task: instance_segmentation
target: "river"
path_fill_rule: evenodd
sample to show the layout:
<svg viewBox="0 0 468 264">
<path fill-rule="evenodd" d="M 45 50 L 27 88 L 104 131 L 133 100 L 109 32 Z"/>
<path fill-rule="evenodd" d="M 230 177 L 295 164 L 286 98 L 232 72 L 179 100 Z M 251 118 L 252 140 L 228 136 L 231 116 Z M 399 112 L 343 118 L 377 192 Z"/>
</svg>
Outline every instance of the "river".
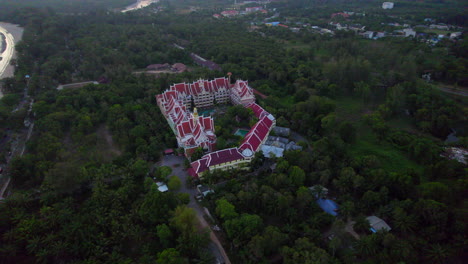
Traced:
<svg viewBox="0 0 468 264">
<path fill-rule="evenodd" d="M 0 22 L 0 31 L 5 37 L 5 43 L 6 47 L 3 47 L 3 51 L 0 55 L 3 58 L 0 62 L 0 79 L 14 76 L 14 72 L 15 66 L 10 64 L 11 59 L 15 59 L 16 57 L 15 50 L 15 46 L 22 38 L 23 33 L 24 29 L 23 28 L 13 24 L 2 22 Z M 3 96 L 2 89 L 0 86 L 0 98 L 4 97 Z"/>
</svg>

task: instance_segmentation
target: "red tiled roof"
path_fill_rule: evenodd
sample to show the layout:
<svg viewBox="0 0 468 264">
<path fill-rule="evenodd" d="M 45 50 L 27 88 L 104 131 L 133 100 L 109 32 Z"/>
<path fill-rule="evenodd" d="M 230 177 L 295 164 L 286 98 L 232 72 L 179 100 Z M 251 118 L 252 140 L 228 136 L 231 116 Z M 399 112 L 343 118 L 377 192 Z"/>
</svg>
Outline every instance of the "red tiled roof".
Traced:
<svg viewBox="0 0 468 264">
<path fill-rule="evenodd" d="M 191 166 L 197 174 L 208 170 L 209 167 L 224 163 L 242 159 L 244 158 L 239 152 L 237 148 L 228 148 L 230 149 L 225 149 L 210 153 L 205 155 L 200 159 L 191 163 Z"/>
<path fill-rule="evenodd" d="M 174 150 L 172 149 L 167 149 L 163 152 L 166 154 L 170 154 L 174 153 Z"/>
<path fill-rule="evenodd" d="M 331 16 L 331 18 L 335 18 L 334 17 L 339 15 L 345 18 L 347 18 L 351 15 L 341 12 L 337 13 L 333 13 Z"/>
<path fill-rule="evenodd" d="M 208 169 L 207 162 L 207 158 L 205 156 L 206 156 L 205 154 L 204 158 L 203 158 L 191 163 L 191 167 L 195 170 L 193 171 L 198 174 L 199 173 L 206 171 Z"/>
<path fill-rule="evenodd" d="M 245 137 L 239 149 L 241 151 L 246 150 L 244 149 L 249 149 L 255 152 L 259 149 L 261 143 L 266 137 L 274 122 L 267 117 L 269 116 L 265 116 L 253 126 L 249 132 Z"/>
<path fill-rule="evenodd" d="M 243 157 L 239 152 L 237 148 L 228 148 L 230 149 L 225 149 L 214 152 L 207 154 L 208 158 L 208 167 L 214 166 L 222 163 L 243 159 Z"/>
<path fill-rule="evenodd" d="M 219 91 L 220 88 L 231 89 L 232 95 L 236 97 L 236 103 L 241 103 L 245 105 L 253 111 L 256 117 L 260 119 L 252 128 L 246 136 L 240 147 L 221 150 L 205 155 L 199 160 L 192 162 L 192 167 L 195 175 L 202 172 L 215 165 L 227 162 L 244 159 L 243 154 L 245 149 L 250 149 L 253 153 L 257 151 L 269 132 L 273 124 L 270 114 L 254 102 L 253 90 L 249 87 L 247 81 L 238 80 L 235 84 L 230 84 L 229 78 L 217 78 L 213 80 L 202 80 L 196 81 L 190 84 L 182 83 L 172 85 L 169 90 L 160 95 L 156 96 L 158 103 L 166 117 L 175 124 L 177 133 L 177 139 L 180 145 L 184 145 L 187 154 L 188 153 L 198 147 L 208 148 L 211 152 L 215 147 L 216 136 L 214 133 L 214 123 L 211 117 L 198 116 L 198 120 L 193 120 L 193 115 L 188 113 L 184 101 L 187 99 L 183 96 L 196 95 L 204 92 L 213 93 Z"/>
<path fill-rule="evenodd" d="M 198 176 L 194 169 L 193 168 L 189 168 L 187 171 L 190 176 L 194 177 L 198 177 Z"/>
<path fill-rule="evenodd" d="M 164 94 L 168 93 L 172 96 L 176 97 L 175 91 L 185 95 L 197 95 L 201 93 L 205 90 L 209 92 L 214 92 L 218 91 L 222 87 L 229 89 L 229 80 L 226 78 L 217 78 L 214 80 L 204 80 L 196 81 L 190 84 L 184 83 L 175 84 L 171 86 L 170 90 L 165 92 Z M 202 88 L 203 85 L 203 90 Z"/>
<path fill-rule="evenodd" d="M 213 81 L 215 81 L 219 89 L 220 88 L 222 87 L 229 88 L 229 80 L 226 78 L 217 78 Z"/>
<path fill-rule="evenodd" d="M 258 104 L 254 103 L 249 105 L 248 104 L 247 108 L 252 109 L 254 113 L 255 116 L 260 119 L 269 114 L 267 111 L 266 111 L 261 107 Z"/>
<path fill-rule="evenodd" d="M 200 117 L 200 118 L 203 123 L 204 129 L 207 130 L 214 130 L 213 120 L 212 118 L 204 117 Z"/>
</svg>

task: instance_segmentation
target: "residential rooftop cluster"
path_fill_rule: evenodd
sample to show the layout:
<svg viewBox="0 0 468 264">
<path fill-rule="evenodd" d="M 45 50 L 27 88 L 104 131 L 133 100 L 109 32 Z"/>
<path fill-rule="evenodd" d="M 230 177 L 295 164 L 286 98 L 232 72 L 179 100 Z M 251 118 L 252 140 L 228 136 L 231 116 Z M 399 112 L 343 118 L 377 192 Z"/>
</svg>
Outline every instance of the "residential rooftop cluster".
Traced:
<svg viewBox="0 0 468 264">
<path fill-rule="evenodd" d="M 276 136 L 268 136 L 267 140 L 265 142 L 262 146 L 261 149 L 265 156 L 269 158 L 273 157 L 283 157 L 283 155 L 284 151 L 297 150 L 302 150 L 302 147 L 298 145 L 294 141 L 290 141 L 288 138 Z M 276 126 L 275 129 L 277 128 Z"/>
<path fill-rule="evenodd" d="M 249 86 L 247 81 L 238 80 L 232 85 L 229 78 L 217 78 L 213 80 L 199 80 L 192 83 L 181 83 L 172 85 L 169 90 L 156 96 L 158 105 L 176 136 L 179 147 L 184 148 L 186 156 L 190 157 L 200 146 L 206 151 L 210 152 L 197 161 L 192 162 L 189 172 L 192 176 L 197 177 L 210 170 L 247 167 L 256 152 L 260 150 L 262 145 L 267 139 L 270 132 L 277 122 L 271 114 L 255 103 L 254 90 Z M 259 121 L 250 129 L 239 147 L 220 150 L 216 151 L 216 138 L 213 117 L 198 116 L 197 108 L 205 108 L 227 103 L 235 105 L 241 105 L 252 110 Z M 189 111 L 193 106 L 193 112 Z"/>
<path fill-rule="evenodd" d="M 245 15 L 254 13 L 259 12 L 265 14 L 269 13 L 266 9 L 266 4 L 268 4 L 273 1 L 244 1 L 236 5 L 235 4 L 236 8 L 222 11 L 220 14 L 217 13 L 212 16 L 216 18 L 227 17 L 233 17 L 241 15 Z M 250 5 L 252 4 L 258 4 L 261 6 L 246 7 L 242 9 L 241 8 L 242 5 Z M 265 5 L 263 6 L 260 5 Z"/>
<path fill-rule="evenodd" d="M 146 69 L 148 71 L 162 71 L 167 72 L 182 73 L 187 71 L 188 70 L 186 65 L 182 63 L 176 63 L 172 65 L 168 64 L 169 63 L 166 63 L 162 64 L 152 64 L 147 66 Z"/>
<path fill-rule="evenodd" d="M 436 44 L 443 39 L 456 40 L 462 36 L 462 32 L 466 29 L 462 27 L 441 23 L 437 23 L 433 18 L 426 18 L 422 23 L 419 21 L 412 21 L 401 17 L 389 15 L 382 15 L 382 18 L 391 18 L 395 20 L 394 22 L 382 22 L 377 26 L 374 24 L 370 25 L 366 25 L 365 21 L 366 13 L 362 13 L 350 11 L 346 11 L 331 13 L 329 21 L 325 23 L 323 20 L 319 21 L 314 21 L 318 24 L 308 23 L 301 17 L 296 18 L 290 17 L 280 20 L 280 13 L 275 9 L 271 10 L 275 12 L 274 16 L 261 20 L 252 21 L 248 31 L 261 30 L 260 25 L 264 25 L 268 27 L 275 27 L 286 28 L 295 33 L 300 32 L 309 32 L 314 34 L 333 35 L 338 31 L 351 31 L 365 38 L 374 40 L 385 37 L 412 37 L 432 45 Z M 388 10 L 393 8 L 393 2 L 384 2 L 381 7 Z M 265 36 L 265 33 L 260 31 L 260 35 Z M 375 18 L 380 15 L 373 14 Z M 443 33 L 439 31 L 447 31 Z"/>
</svg>

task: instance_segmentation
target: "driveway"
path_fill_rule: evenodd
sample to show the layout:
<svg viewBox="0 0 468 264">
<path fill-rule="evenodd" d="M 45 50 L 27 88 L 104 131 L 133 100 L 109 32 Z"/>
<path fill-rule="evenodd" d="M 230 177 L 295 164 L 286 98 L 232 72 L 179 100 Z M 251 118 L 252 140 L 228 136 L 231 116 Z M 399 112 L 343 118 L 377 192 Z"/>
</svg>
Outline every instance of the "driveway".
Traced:
<svg viewBox="0 0 468 264">
<path fill-rule="evenodd" d="M 195 187 L 187 184 L 187 180 L 191 177 L 187 172 L 184 167 L 185 157 L 178 156 L 172 155 L 163 156 L 162 160 L 156 163 L 157 166 L 168 166 L 172 168 L 172 175 L 176 175 L 181 180 L 182 184 L 178 192 L 188 193 L 190 197 L 189 207 L 195 210 L 198 219 L 202 228 L 208 228 L 210 231 L 210 236 L 211 242 L 209 248 L 214 256 L 219 260 L 222 258 L 226 264 L 230 264 L 229 259 L 222 245 L 216 235 L 212 230 L 209 225 L 204 218 L 204 209 L 199 205 L 195 199 L 195 197 L 198 193 Z M 217 263 L 223 263 L 222 261 Z"/>
</svg>

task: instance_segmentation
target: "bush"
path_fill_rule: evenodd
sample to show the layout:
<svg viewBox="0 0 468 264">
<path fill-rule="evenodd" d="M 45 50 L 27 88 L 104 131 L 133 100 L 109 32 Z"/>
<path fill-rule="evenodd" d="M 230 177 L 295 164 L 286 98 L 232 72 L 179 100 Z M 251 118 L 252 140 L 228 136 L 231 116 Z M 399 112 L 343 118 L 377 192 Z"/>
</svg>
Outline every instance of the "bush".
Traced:
<svg viewBox="0 0 468 264">
<path fill-rule="evenodd" d="M 182 184 L 180 179 L 176 176 L 171 176 L 169 180 L 167 185 L 170 190 L 179 190 L 181 186 L 181 184 Z"/>
</svg>

